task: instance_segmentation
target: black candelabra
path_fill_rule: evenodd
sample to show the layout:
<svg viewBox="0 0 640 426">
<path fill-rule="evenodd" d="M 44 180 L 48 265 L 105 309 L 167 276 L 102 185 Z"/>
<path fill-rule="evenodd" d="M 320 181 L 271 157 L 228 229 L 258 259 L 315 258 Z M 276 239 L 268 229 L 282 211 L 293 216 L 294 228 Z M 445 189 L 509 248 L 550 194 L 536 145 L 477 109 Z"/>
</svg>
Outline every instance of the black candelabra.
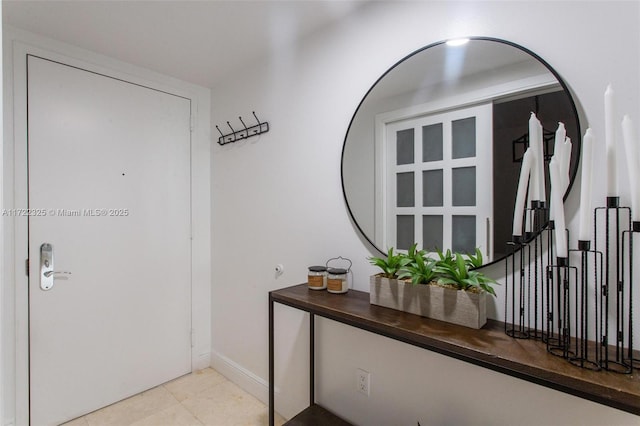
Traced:
<svg viewBox="0 0 640 426">
<path fill-rule="evenodd" d="M 624 258 L 630 259 L 629 260 L 627 268 L 628 274 L 628 316 L 628 346 L 626 356 L 623 350 L 623 363 L 630 366 L 632 368 L 640 369 L 640 356 L 637 351 L 634 352 L 634 337 L 633 332 L 634 328 L 633 319 L 633 306 L 634 296 L 633 292 L 634 288 L 633 279 L 633 255 L 633 236 L 640 233 L 640 221 L 636 221 L 634 220 L 629 231 L 623 231 L 623 236 L 622 240 L 623 244 L 623 251 L 626 246 L 628 258 L 623 254 L 621 267 L 624 272 L 625 268 Z"/>
<path fill-rule="evenodd" d="M 594 212 L 594 244 L 597 251 L 599 241 L 601 247 L 604 242 L 604 277 L 599 286 L 599 300 L 600 310 L 598 320 L 599 361 L 602 368 L 606 370 L 629 374 L 632 370 L 633 357 L 632 290 L 632 275 L 633 253 L 631 236 L 633 231 L 630 208 L 619 206 L 619 197 L 607 197 L 606 206 L 596 208 Z M 628 267 L 629 273 L 625 273 L 625 252 L 628 256 Z M 625 301 L 625 290 L 630 296 Z M 625 342 L 627 346 L 627 356 L 625 356 Z M 604 229 L 604 236 L 600 231 Z"/>
<path fill-rule="evenodd" d="M 634 325 L 633 321 L 634 287 L 633 278 L 634 266 L 633 241 L 634 235 L 640 233 L 640 221 L 632 221 L 631 208 L 619 206 L 619 197 L 608 197 L 606 206 L 594 209 L 593 241 L 578 239 L 577 249 L 569 249 L 567 257 L 558 257 L 555 249 L 554 239 L 562 237 L 571 242 L 568 230 L 556 234 L 554 220 L 547 220 L 547 209 L 541 204 L 534 204 L 525 212 L 533 230 L 521 237 L 513 237 L 514 253 L 505 261 L 505 333 L 513 338 L 538 340 L 545 344 L 549 353 L 564 358 L 573 365 L 592 370 L 604 370 L 627 374 L 640 366 L 640 357 L 634 347 Z"/>
<path fill-rule="evenodd" d="M 596 250 L 591 250 L 591 240 L 578 240 L 578 250 L 569 251 L 580 255 L 580 265 L 575 272 L 579 271 L 579 280 L 577 277 L 573 295 L 574 305 L 574 321 L 575 327 L 572 353 L 567 357 L 571 363 L 580 367 L 598 371 L 601 367 L 599 351 L 595 342 L 600 334 L 597 320 L 599 316 L 598 296 L 603 280 L 603 253 Z"/>
<path fill-rule="evenodd" d="M 505 311 L 505 333 L 513 338 L 526 339 L 532 338 L 539 339 L 545 339 L 545 320 L 543 299 L 546 292 L 541 284 L 545 263 L 543 256 L 544 251 L 551 241 L 546 230 L 546 224 L 548 220 L 548 210 L 543 203 L 533 202 L 530 208 L 525 211 L 526 219 L 530 230 L 525 232 L 523 236 L 514 237 L 514 241 L 509 244 L 513 246 L 514 251 L 512 255 L 508 257 L 505 263 L 505 276 L 507 277 Z"/>
<path fill-rule="evenodd" d="M 569 359 L 575 356 L 575 352 L 571 350 L 571 337 L 576 327 L 576 322 L 572 322 L 571 312 L 572 304 L 572 288 L 576 288 L 577 276 L 577 268 L 570 265 L 568 257 L 556 257 L 555 263 L 549 264 L 546 268 L 546 286 L 548 290 L 546 308 L 548 332 L 546 342 L 548 352 L 554 355 Z M 555 224 L 550 222 L 550 228 L 554 230 Z"/>
</svg>

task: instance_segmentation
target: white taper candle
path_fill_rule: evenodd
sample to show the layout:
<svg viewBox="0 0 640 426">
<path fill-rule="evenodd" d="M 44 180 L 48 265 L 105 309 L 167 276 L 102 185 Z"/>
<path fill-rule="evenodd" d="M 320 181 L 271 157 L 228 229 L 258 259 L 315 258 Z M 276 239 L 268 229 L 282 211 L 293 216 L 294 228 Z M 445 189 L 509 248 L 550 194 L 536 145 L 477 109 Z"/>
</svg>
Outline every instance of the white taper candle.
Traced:
<svg viewBox="0 0 640 426">
<path fill-rule="evenodd" d="M 530 195 L 530 200 L 537 201 L 541 200 L 540 187 L 540 181 L 538 161 L 543 161 L 543 158 L 538 158 L 539 154 L 538 143 L 539 140 L 538 135 L 538 127 L 537 125 L 538 121 L 535 114 L 532 111 L 529 122 L 529 144 L 532 160 L 532 164 L 530 173 L 531 177 L 531 183 L 529 187 Z"/>
<path fill-rule="evenodd" d="M 539 199 L 544 202 L 548 201 L 547 200 L 546 191 L 546 173 L 545 168 L 544 145 L 544 140 L 543 129 L 542 125 L 536 117 L 535 124 L 537 128 L 536 137 L 538 138 L 537 143 L 537 147 L 538 151 L 536 156 L 538 161 L 537 163 L 538 171 L 538 183 L 539 187 L 538 191 Z"/>
<path fill-rule="evenodd" d="M 563 122 L 559 122 L 555 135 L 553 156 L 558 159 L 561 159 L 564 154 L 564 146 L 566 135 L 566 130 Z"/>
<path fill-rule="evenodd" d="M 631 197 L 632 219 L 635 222 L 640 221 L 640 189 L 638 186 L 638 177 L 640 173 L 640 159 L 638 156 L 638 140 L 634 128 L 633 123 L 629 116 L 625 115 L 622 121 L 622 129 L 625 151 L 625 155 L 630 185 Z"/>
<path fill-rule="evenodd" d="M 613 197 L 618 196 L 617 181 L 616 147 L 615 142 L 615 126 L 614 119 L 615 115 L 614 108 L 614 91 L 609 83 L 604 95 L 605 129 L 606 156 L 607 164 L 607 168 L 606 172 L 607 180 L 607 197 Z"/>
<path fill-rule="evenodd" d="M 527 188 L 532 167 L 533 161 L 532 149 L 527 149 L 522 160 L 520 173 L 514 210 L 513 225 L 513 236 L 522 236 L 522 227 L 525 203 L 527 196 Z"/>
<path fill-rule="evenodd" d="M 532 232 L 533 228 L 533 223 L 531 211 L 526 209 L 531 208 L 532 204 L 531 191 L 531 186 L 533 181 L 530 179 L 527 194 L 524 210 L 524 229 L 525 235 Z M 531 177 L 531 171 L 530 174 Z"/>
<path fill-rule="evenodd" d="M 570 163 L 571 159 L 572 147 L 571 139 L 567 136 L 563 145 L 563 151 L 561 173 L 564 181 L 563 190 L 563 194 L 565 194 L 568 188 L 570 181 Z"/>
<path fill-rule="evenodd" d="M 594 136 L 592 131 L 589 127 L 586 131 L 582 141 L 582 151 L 581 190 L 580 195 L 579 226 L 578 239 L 581 241 L 591 241 L 592 229 L 592 218 L 593 213 L 591 205 L 592 189 L 593 152 Z"/>
<path fill-rule="evenodd" d="M 559 170 L 559 164 L 555 161 L 551 161 L 549 165 L 551 184 L 551 203 L 555 205 L 555 215 L 554 222 L 555 226 L 554 230 L 556 250 L 556 256 L 559 258 L 567 258 L 568 254 L 565 225 L 564 208 L 561 191 L 561 184 Z"/>
</svg>

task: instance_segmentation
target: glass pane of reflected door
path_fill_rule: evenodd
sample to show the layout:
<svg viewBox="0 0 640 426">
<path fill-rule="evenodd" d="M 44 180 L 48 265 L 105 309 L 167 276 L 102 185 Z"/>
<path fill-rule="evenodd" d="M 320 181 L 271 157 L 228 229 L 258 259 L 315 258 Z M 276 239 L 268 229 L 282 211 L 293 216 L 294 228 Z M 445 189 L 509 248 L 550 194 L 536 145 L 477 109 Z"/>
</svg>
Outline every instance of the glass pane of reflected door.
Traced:
<svg viewBox="0 0 640 426">
<path fill-rule="evenodd" d="M 455 120 L 451 122 L 452 142 L 452 158 L 456 159 L 463 158 L 476 157 L 476 117 L 471 116 L 463 119 Z"/>
<path fill-rule="evenodd" d="M 452 249 L 454 252 L 467 253 L 474 253 L 476 246 L 476 216 L 468 215 L 454 215 L 452 219 L 452 226 L 451 230 L 452 234 Z"/>
<path fill-rule="evenodd" d="M 396 190 L 397 198 L 397 207 L 415 207 L 415 191 L 414 172 L 405 172 L 403 173 L 398 173 L 396 176 L 397 192 Z"/>
<path fill-rule="evenodd" d="M 423 180 L 422 184 L 423 192 L 423 201 L 422 205 L 425 207 L 439 207 L 443 206 L 444 198 L 444 190 L 443 181 L 444 175 L 442 169 L 438 169 L 434 170 L 427 170 L 422 173 Z"/>
<path fill-rule="evenodd" d="M 476 206 L 476 167 L 461 167 L 452 169 L 452 185 L 451 189 L 452 193 L 452 206 Z"/>
<path fill-rule="evenodd" d="M 415 232 L 414 215 L 397 215 L 397 237 L 396 248 L 400 250 L 407 250 L 414 244 L 415 240 L 414 236 Z"/>
<path fill-rule="evenodd" d="M 443 237 L 444 233 L 443 224 L 443 215 L 423 215 L 423 229 L 422 248 L 429 252 L 434 252 L 438 249 L 443 249 Z"/>
<path fill-rule="evenodd" d="M 396 163 L 397 165 L 410 164 L 414 163 L 414 128 L 409 128 L 397 132 L 397 158 Z"/>
<path fill-rule="evenodd" d="M 422 162 L 441 161 L 443 158 L 443 123 L 435 123 L 437 124 L 428 125 L 422 127 L 422 136 L 423 140 L 422 145 Z"/>
</svg>

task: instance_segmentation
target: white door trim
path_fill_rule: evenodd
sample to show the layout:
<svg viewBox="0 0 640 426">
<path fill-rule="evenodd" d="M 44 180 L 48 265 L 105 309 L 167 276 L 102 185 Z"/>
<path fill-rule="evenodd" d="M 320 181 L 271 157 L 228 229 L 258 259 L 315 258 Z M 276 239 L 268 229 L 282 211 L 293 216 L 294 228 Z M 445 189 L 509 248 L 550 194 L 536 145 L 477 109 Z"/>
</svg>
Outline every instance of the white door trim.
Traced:
<svg viewBox="0 0 640 426">
<path fill-rule="evenodd" d="M 385 213 L 383 191 L 379 188 L 386 188 L 386 183 L 387 170 L 384 162 L 386 141 L 386 126 L 402 120 L 423 116 L 500 100 L 504 101 L 556 90 L 560 87 L 554 76 L 549 73 L 544 73 L 539 75 L 507 81 L 506 83 L 490 86 L 463 94 L 447 97 L 424 103 L 376 114 L 374 126 L 374 157 L 376 173 L 374 179 L 374 241 L 386 249 L 382 243 L 386 241 L 385 226 L 387 219 Z"/>
<path fill-rule="evenodd" d="M 192 370 L 209 366 L 211 346 L 210 301 L 211 287 L 210 255 L 211 251 L 210 202 L 210 110 L 211 94 L 209 89 L 190 84 L 62 43 L 18 30 L 5 28 L 3 44 L 4 104 L 5 121 L 3 131 L 4 170 L 3 175 L 4 209 L 27 208 L 26 71 L 26 55 L 31 54 L 182 96 L 192 101 L 191 183 L 192 317 L 193 330 Z M 3 217 L 5 236 L 1 242 L 4 264 L 0 284 L 5 292 L 2 301 L 2 338 L 3 356 L 0 368 L 4 396 L 2 424 L 28 424 L 29 409 L 28 318 L 28 278 L 24 271 L 28 244 L 27 217 Z"/>
</svg>

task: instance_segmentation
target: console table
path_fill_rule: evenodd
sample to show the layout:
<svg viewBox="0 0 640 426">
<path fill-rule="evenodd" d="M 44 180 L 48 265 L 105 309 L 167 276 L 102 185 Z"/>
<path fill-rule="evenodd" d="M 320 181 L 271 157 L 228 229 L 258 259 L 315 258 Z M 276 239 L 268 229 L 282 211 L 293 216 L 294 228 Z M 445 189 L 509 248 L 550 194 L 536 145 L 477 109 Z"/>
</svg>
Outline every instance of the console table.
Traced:
<svg viewBox="0 0 640 426">
<path fill-rule="evenodd" d="M 491 320 L 480 331 L 369 304 L 369 293 L 353 290 L 345 294 L 332 294 L 325 291 L 309 290 L 306 283 L 269 292 L 269 424 L 274 425 L 274 303 L 280 303 L 309 313 L 310 339 L 310 371 L 309 407 L 287 423 L 292 425 L 313 424 L 317 425 L 326 424 L 335 425 L 348 424 L 315 403 L 315 355 L 314 316 L 316 315 L 416 346 L 560 391 L 638 415 L 640 415 L 640 374 L 621 374 L 605 371 L 596 372 L 573 366 L 565 360 L 547 353 L 546 346 L 535 341 L 514 339 L 504 334 L 504 323 Z M 322 419 L 327 419 L 327 423 L 321 423 Z"/>
</svg>

